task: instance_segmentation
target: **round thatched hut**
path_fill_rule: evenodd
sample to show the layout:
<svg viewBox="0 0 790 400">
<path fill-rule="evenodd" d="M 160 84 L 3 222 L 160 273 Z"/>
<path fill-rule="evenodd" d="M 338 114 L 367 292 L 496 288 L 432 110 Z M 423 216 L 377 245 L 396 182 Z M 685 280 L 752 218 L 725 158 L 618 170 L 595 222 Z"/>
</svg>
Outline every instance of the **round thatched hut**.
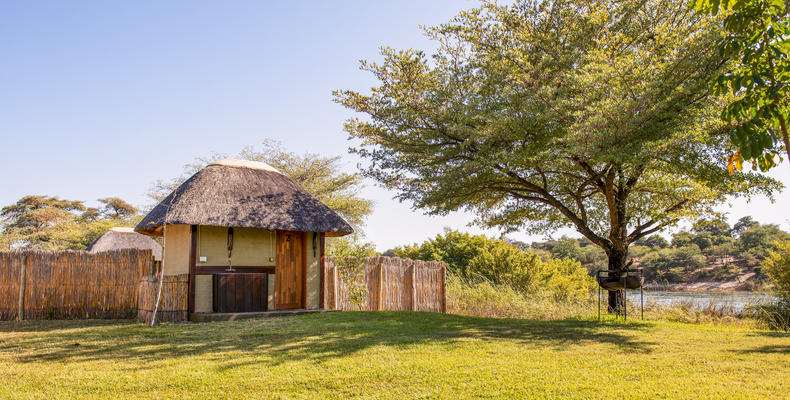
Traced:
<svg viewBox="0 0 790 400">
<path fill-rule="evenodd" d="M 124 227 L 113 227 L 93 242 L 86 250 L 91 253 L 95 253 L 121 249 L 150 249 L 156 261 L 161 261 L 162 253 L 162 246 L 150 237 L 136 232 L 132 228 Z"/>
<path fill-rule="evenodd" d="M 323 272 L 324 238 L 352 233 L 352 227 L 332 210 L 312 196 L 296 183 L 267 164 L 241 160 L 225 159 L 210 164 L 188 179 L 154 208 L 135 228 L 136 232 L 154 236 L 164 236 L 165 248 L 164 273 L 168 275 L 189 274 L 189 313 L 224 312 L 250 312 L 283 309 L 319 309 L 323 303 Z"/>
</svg>

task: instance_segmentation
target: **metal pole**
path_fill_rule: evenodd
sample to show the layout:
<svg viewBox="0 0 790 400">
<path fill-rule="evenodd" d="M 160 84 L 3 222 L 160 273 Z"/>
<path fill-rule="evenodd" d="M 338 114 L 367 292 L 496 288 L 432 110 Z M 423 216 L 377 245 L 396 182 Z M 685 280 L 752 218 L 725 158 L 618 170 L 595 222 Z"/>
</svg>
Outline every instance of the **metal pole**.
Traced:
<svg viewBox="0 0 790 400">
<path fill-rule="evenodd" d="M 623 277 L 624 302 L 623 306 L 624 316 L 624 321 L 627 321 L 627 273 L 626 271 Z"/>
<path fill-rule="evenodd" d="M 644 285 L 640 284 L 640 293 L 641 311 L 641 319 L 644 320 L 644 309 L 643 290 L 643 286 Z M 640 280 L 641 282 L 641 278 L 640 276 Z"/>
<path fill-rule="evenodd" d="M 599 283 L 598 292 L 598 321 L 602 320 L 601 319 L 601 290 L 600 285 Z"/>
</svg>

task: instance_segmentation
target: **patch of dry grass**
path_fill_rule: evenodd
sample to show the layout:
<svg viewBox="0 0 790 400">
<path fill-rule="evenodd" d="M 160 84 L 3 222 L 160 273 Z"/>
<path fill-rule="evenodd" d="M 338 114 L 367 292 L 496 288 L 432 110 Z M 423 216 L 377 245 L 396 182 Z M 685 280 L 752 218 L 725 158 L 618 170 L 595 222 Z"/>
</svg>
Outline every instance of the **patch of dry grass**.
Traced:
<svg viewBox="0 0 790 400">
<path fill-rule="evenodd" d="M 573 318 L 585 318 L 596 314 L 596 303 L 591 301 L 577 302 L 558 301 L 551 297 L 521 293 L 508 285 L 494 284 L 487 281 L 481 281 L 472 283 L 454 276 L 448 276 L 446 283 L 447 299 L 447 311 L 454 314 L 493 318 L 507 318 L 551 320 Z"/>
</svg>

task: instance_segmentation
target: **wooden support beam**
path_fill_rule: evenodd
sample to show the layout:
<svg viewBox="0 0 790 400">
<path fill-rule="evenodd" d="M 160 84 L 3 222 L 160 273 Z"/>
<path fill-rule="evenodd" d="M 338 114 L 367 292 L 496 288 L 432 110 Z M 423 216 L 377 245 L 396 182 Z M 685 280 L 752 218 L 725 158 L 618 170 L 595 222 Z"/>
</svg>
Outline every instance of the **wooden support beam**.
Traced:
<svg viewBox="0 0 790 400">
<path fill-rule="evenodd" d="M 189 266 L 188 289 L 188 313 L 194 313 L 195 297 L 195 275 L 196 269 L 197 247 L 197 225 L 191 225 L 191 236 L 190 245 Z"/>
<path fill-rule="evenodd" d="M 306 300 L 307 290 L 307 253 L 308 249 L 307 240 L 307 232 L 301 232 L 302 240 L 302 250 L 301 265 L 302 269 L 301 280 L 301 297 L 300 302 L 303 309 L 307 308 Z"/>
<path fill-rule="evenodd" d="M 233 274 L 256 273 L 268 273 L 272 274 L 275 273 L 275 266 L 238 266 L 234 267 L 234 271 L 228 271 L 228 266 L 212 266 L 200 265 L 195 267 L 195 275 L 206 274 Z"/>
<path fill-rule="evenodd" d="M 325 261 L 325 234 L 313 233 L 319 236 L 319 244 L 320 278 L 319 309 L 325 309 Z"/>
<path fill-rule="evenodd" d="M 338 294 L 339 289 L 338 288 L 339 283 L 338 282 L 338 277 L 337 266 L 333 264 L 332 268 L 333 274 L 333 289 L 334 293 L 333 298 L 333 309 L 337 310 L 338 308 L 337 304 Z"/>
</svg>

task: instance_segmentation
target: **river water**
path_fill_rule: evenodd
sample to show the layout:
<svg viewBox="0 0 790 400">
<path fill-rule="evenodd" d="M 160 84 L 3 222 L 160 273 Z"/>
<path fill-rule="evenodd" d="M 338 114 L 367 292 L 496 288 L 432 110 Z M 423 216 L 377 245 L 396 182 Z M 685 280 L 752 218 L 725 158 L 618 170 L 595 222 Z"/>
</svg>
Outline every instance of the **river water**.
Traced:
<svg viewBox="0 0 790 400">
<path fill-rule="evenodd" d="M 699 292 L 669 291 L 652 290 L 650 291 L 644 291 L 644 296 L 645 306 L 652 303 L 664 306 L 671 306 L 681 304 L 689 304 L 693 307 L 698 308 L 704 308 L 710 305 L 721 307 L 732 308 L 732 310 L 738 312 L 751 305 L 768 304 L 775 300 L 775 296 L 770 292 Z M 628 291 L 628 300 L 633 304 L 639 304 L 639 290 Z"/>
</svg>

